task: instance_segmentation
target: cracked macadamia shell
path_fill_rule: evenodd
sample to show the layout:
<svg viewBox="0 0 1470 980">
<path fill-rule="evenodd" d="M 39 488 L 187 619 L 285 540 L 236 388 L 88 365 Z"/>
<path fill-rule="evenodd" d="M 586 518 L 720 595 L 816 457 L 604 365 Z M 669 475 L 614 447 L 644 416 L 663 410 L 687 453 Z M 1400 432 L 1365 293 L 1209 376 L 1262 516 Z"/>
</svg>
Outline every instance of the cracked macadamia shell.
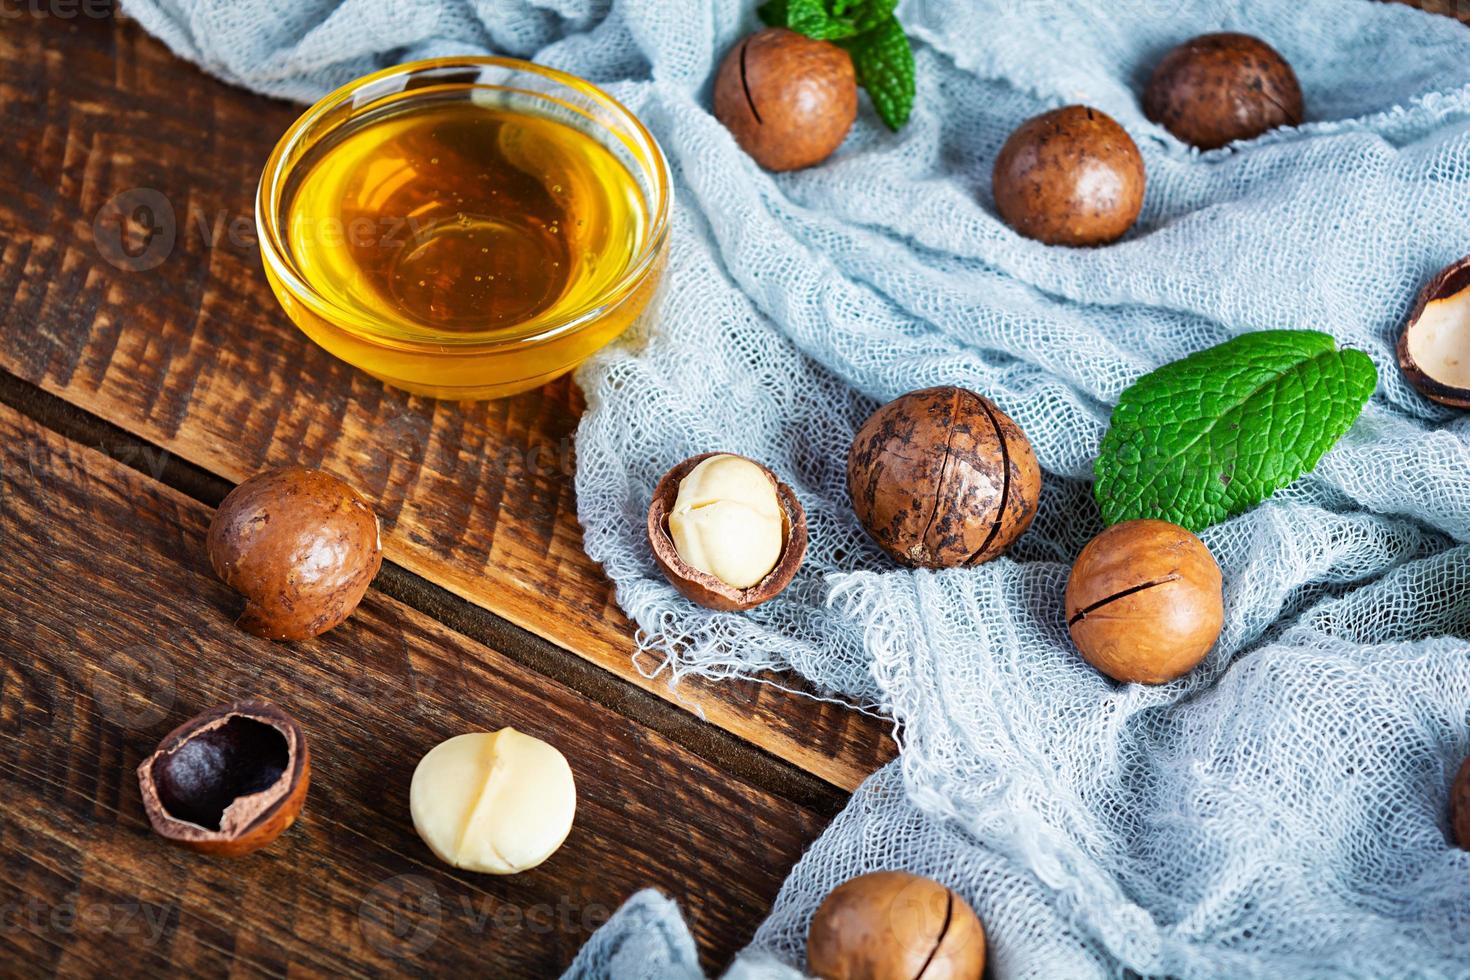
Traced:
<svg viewBox="0 0 1470 980">
<path fill-rule="evenodd" d="M 1048 244 L 1084 246 L 1104 245 L 1121 237 L 1131 228 L 1142 208 L 1146 183 L 1145 164 L 1133 140 L 1117 122 L 1101 111 L 1080 104 L 1055 109 L 1024 122 L 1009 137 L 996 158 L 992 174 L 992 190 L 997 211 L 1005 222 L 1019 234 Z"/>
<path fill-rule="evenodd" d="M 237 624 L 251 634 L 275 640 L 297 640 L 319 635 L 344 621 L 357 606 L 381 566 L 381 543 L 377 518 L 365 500 L 343 481 L 319 470 L 291 467 L 265 471 L 240 484 L 223 500 L 208 530 L 208 554 L 217 576 L 247 601 Z"/>
<path fill-rule="evenodd" d="M 732 48 L 719 66 L 714 87 L 714 112 L 744 150 L 763 167 L 772 171 L 788 171 L 813 165 L 828 158 L 844 140 L 857 114 L 857 90 L 855 74 L 849 54 L 835 45 L 806 37 L 784 28 L 766 28 L 743 39 Z"/>
<path fill-rule="evenodd" d="M 1163 126 L 1179 139 L 1202 149 L 1214 149 L 1236 141 L 1251 139 L 1277 127 L 1299 125 L 1304 117 L 1302 92 L 1290 64 L 1272 47 L 1257 37 L 1236 33 L 1217 33 L 1198 36 L 1171 49 L 1158 64 L 1145 91 L 1143 106 L 1146 117 Z"/>
<path fill-rule="evenodd" d="M 913 567 L 940 568 L 978 564 L 1002 554 L 1030 525 L 1038 507 L 1041 479 L 1039 466 L 1026 436 L 1016 424 L 988 399 L 960 387 L 944 386 L 907 393 L 876 411 L 857 432 L 848 458 L 848 486 L 856 516 L 875 541 L 897 562 Z"/>
<path fill-rule="evenodd" d="M 310 776 L 309 752 L 304 734 L 297 722 L 274 704 L 246 699 L 209 710 L 184 723 L 170 733 L 137 769 L 144 809 L 156 834 L 198 852 L 237 857 L 268 845 L 293 824 L 305 802 Z"/>
<path fill-rule="evenodd" d="M 1209 549 L 1188 530 L 1163 520 L 1132 520 L 1111 526 L 1088 542 L 1073 566 L 1066 590 L 1065 612 L 1073 641 L 1085 659 L 1100 671 L 1118 681 L 1157 684 L 1179 677 L 1200 662 L 1216 642 L 1224 622 L 1222 574 Z"/>
<path fill-rule="evenodd" d="M 1404 378 L 1429 399 L 1451 407 L 1470 408 L 1470 256 L 1440 271 L 1421 291 L 1399 340 L 1397 354 Z"/>
<path fill-rule="evenodd" d="M 816 977 L 832 980 L 979 980 L 984 970 L 986 951 L 985 931 L 973 910 L 958 894 L 931 879 L 900 871 L 880 871 L 853 878 L 834 889 L 822 903 L 812 919 L 807 942 L 808 967 Z"/>
<path fill-rule="evenodd" d="M 1461 764 L 1451 788 L 1450 809 L 1451 828 L 1457 844 L 1462 849 L 1470 851 L 1470 756 Z"/>
<path fill-rule="evenodd" d="M 686 597 L 705 607 L 723 611 L 744 611 L 772 599 L 792 582 L 805 556 L 808 540 L 805 512 L 792 489 L 779 481 L 769 469 L 744 457 L 734 457 L 756 465 L 774 487 L 781 513 L 782 545 L 774 567 L 758 582 L 746 588 L 737 588 L 689 564 L 680 556 L 670 531 L 669 518 L 677 500 L 682 481 L 703 462 L 717 456 L 735 456 L 722 453 L 706 453 L 686 460 L 671 468 L 658 483 L 649 507 L 646 530 L 654 558 L 668 581 Z"/>
</svg>

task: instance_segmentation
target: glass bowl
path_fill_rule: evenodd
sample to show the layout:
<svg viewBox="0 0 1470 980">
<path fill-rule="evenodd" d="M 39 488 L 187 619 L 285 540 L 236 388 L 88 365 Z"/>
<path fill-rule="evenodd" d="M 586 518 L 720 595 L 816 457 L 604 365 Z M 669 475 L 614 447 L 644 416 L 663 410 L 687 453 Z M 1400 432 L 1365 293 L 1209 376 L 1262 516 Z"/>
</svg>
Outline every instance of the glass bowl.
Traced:
<svg viewBox="0 0 1470 980">
<path fill-rule="evenodd" d="M 663 272 L 672 189 L 667 161 L 653 137 L 633 114 L 597 87 L 570 74 L 518 60 L 492 57 L 452 57 L 409 63 L 368 75 L 335 91 L 307 110 L 284 134 L 266 164 L 257 195 L 256 218 L 264 267 L 271 287 L 288 316 L 313 341 L 337 357 L 394 386 L 440 399 L 484 399 L 501 397 L 540 385 L 566 372 L 622 333 L 651 304 Z M 571 309 L 521 323 L 498 323 L 494 327 L 447 330 L 384 315 L 342 301 L 311 278 L 292 253 L 286 227 L 291 197 L 314 156 L 339 138 L 407 110 L 463 99 L 508 112 L 532 114 L 570 125 L 613 154 L 634 180 L 645 208 L 643 230 L 622 273 Z"/>
</svg>

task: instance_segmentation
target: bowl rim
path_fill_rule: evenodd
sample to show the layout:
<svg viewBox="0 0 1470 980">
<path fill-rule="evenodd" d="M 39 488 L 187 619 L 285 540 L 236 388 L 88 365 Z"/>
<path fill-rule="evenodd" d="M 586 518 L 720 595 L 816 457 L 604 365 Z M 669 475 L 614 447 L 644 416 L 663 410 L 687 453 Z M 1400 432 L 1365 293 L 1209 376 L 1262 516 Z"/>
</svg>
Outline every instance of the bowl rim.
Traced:
<svg viewBox="0 0 1470 980">
<path fill-rule="evenodd" d="M 280 279 L 286 291 L 320 317 L 338 326 L 345 319 L 363 328 L 373 342 L 409 350 L 450 349 L 458 353 L 480 353 L 500 348 L 518 348 L 549 342 L 596 320 L 627 297 L 658 262 L 668 235 L 673 195 L 672 173 L 661 146 L 639 117 L 599 86 L 570 73 L 521 59 L 497 56 L 463 55 L 408 61 L 367 74 L 342 85 L 312 104 L 287 128 L 268 157 L 255 196 L 255 221 L 262 259 L 271 274 Z M 517 332 L 514 328 L 456 333 L 420 331 L 402 322 L 376 316 L 331 301 L 296 272 L 286 256 L 277 209 L 270 205 L 292 170 L 284 163 L 313 123 L 381 80 L 423 71 L 458 67 L 495 67 L 536 75 L 576 92 L 610 110 L 642 142 L 655 200 L 644 202 L 649 211 L 649 230 L 644 244 L 621 275 L 583 305 L 529 332 Z M 547 93 L 536 92 L 576 111 L 582 111 Z M 484 87 L 521 91 L 511 83 Z"/>
</svg>

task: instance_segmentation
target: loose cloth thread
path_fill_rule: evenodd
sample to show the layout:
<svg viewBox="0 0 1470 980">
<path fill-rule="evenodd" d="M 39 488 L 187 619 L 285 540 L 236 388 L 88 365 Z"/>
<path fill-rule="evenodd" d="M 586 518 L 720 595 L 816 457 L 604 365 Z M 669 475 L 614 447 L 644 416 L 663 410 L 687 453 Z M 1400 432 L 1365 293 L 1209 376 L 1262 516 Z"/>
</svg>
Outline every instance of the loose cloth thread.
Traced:
<svg viewBox="0 0 1470 980">
<path fill-rule="evenodd" d="M 782 668 L 901 723 L 903 756 L 871 779 L 797 867 L 734 976 L 797 976 L 808 918 L 831 886 L 866 869 L 906 867 L 954 885 L 985 918 L 997 976 L 1470 976 L 1470 855 L 1450 847 L 1445 813 L 1449 778 L 1470 747 L 1470 420 L 1422 400 L 1400 377 L 1391 348 L 1418 285 L 1470 247 L 1470 31 L 1448 19 L 1366 0 L 908 0 L 900 14 L 917 42 L 918 102 L 908 127 L 892 135 L 865 109 L 843 149 L 825 165 L 785 176 L 762 173 L 707 111 L 717 59 L 755 21 L 748 0 L 430 0 L 408 4 L 361 0 L 129 0 L 125 9 L 179 53 L 229 81 L 304 101 L 377 67 L 423 56 L 490 51 L 533 58 L 599 82 L 646 121 L 669 155 L 677 185 L 666 298 L 655 319 L 579 371 L 589 406 L 579 432 L 577 490 L 588 553 L 604 565 L 658 668 L 715 677 Z M 1090 466 L 1118 393 L 1144 371 L 1247 330 L 1319 328 L 1374 357 L 1380 388 L 1358 424 L 1313 473 L 1262 506 L 1203 535 L 1226 573 L 1228 622 L 1218 647 L 1192 675 L 1161 688 L 1117 687 L 1081 664 L 1067 638 L 1060 602 L 1070 561 L 1099 525 L 1089 491 Z M 893 569 L 855 525 L 843 486 L 846 448 L 859 422 L 883 399 L 939 382 L 968 386 L 995 399 L 1029 434 L 1046 474 L 1040 517 L 1008 557 L 976 569 L 935 573 Z M 696 609 L 661 579 L 642 535 L 652 486 L 675 461 L 717 448 L 760 458 L 796 489 L 809 513 L 812 547 L 802 574 L 781 598 L 741 617 Z M 1046 247 L 1009 232 L 990 207 L 989 166 L 1006 135 L 1028 115 L 1073 101 L 1104 109 L 1132 132 L 1148 164 L 1148 195 L 1137 228 L 1121 243 L 1094 251 Z M 1175 42 L 1216 29 L 1264 36 L 1296 67 L 1312 121 L 1238 147 L 1198 155 L 1143 118 L 1138 99 L 1153 64 Z M 571 969 L 576 977 L 697 977 L 691 947 L 672 904 L 645 893 L 598 934 Z"/>
</svg>

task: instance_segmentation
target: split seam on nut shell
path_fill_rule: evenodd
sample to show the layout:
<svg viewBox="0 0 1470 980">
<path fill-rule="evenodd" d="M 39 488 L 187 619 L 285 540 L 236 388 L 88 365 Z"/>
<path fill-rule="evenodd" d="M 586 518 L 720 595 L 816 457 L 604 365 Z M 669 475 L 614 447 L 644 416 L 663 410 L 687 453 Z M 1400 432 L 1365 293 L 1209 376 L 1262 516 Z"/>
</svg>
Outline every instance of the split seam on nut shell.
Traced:
<svg viewBox="0 0 1470 980">
<path fill-rule="evenodd" d="M 1160 579 L 1149 581 L 1129 588 L 1099 600 L 1078 611 L 1075 615 L 1068 620 L 1069 627 L 1085 619 L 1087 615 L 1106 605 L 1143 591 L 1179 580 L 1181 576 L 1176 573 Z"/>
<path fill-rule="evenodd" d="M 747 69 L 746 56 L 750 41 L 748 37 L 741 44 L 739 65 L 742 88 L 748 105 L 757 124 L 763 124 L 759 111 L 756 106 L 749 87 Z"/>
<path fill-rule="evenodd" d="M 936 936 L 933 946 L 923 964 L 911 980 L 921 980 L 928 969 L 934 961 L 946 937 L 952 922 L 953 916 L 955 894 L 952 889 L 946 889 L 946 906 L 944 919 Z"/>
<path fill-rule="evenodd" d="M 971 554 L 963 563 L 967 566 L 974 564 L 979 557 L 986 554 L 1001 530 L 1011 489 L 1011 466 L 1008 441 L 992 408 L 986 399 L 980 397 L 979 403 L 994 430 L 1001 454 L 1002 472 L 1002 486 L 995 517 L 988 535 L 980 548 Z"/>
</svg>

